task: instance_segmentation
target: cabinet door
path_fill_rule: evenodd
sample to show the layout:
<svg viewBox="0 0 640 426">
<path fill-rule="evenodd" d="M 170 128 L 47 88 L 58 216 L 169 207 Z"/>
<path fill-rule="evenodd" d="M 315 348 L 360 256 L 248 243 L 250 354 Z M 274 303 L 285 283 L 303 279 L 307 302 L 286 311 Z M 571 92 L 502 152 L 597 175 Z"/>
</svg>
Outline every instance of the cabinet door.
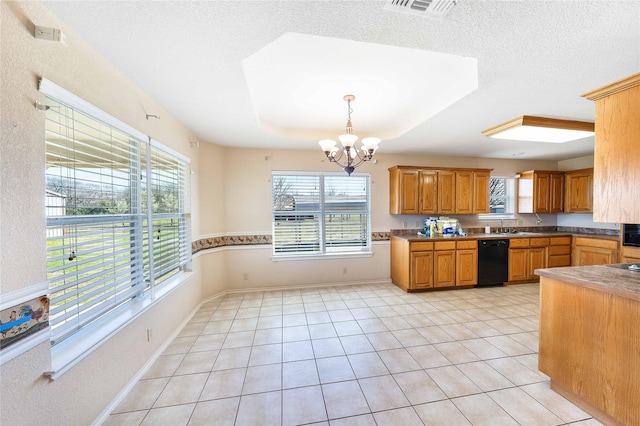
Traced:
<svg viewBox="0 0 640 426">
<path fill-rule="evenodd" d="M 419 172 L 416 170 L 399 170 L 399 188 L 400 214 L 419 214 L 419 199 L 418 195 L 419 187 L 419 182 L 418 178 Z"/>
<path fill-rule="evenodd" d="M 567 172 L 565 176 L 565 212 L 569 213 L 582 212 L 592 212 L 593 198 L 593 169 L 587 169 L 573 172 Z"/>
<path fill-rule="evenodd" d="M 438 214 L 438 204 L 437 194 L 438 186 L 437 171 L 425 171 L 419 171 L 419 210 L 420 214 Z"/>
<path fill-rule="evenodd" d="M 456 286 L 470 285 L 474 285 L 478 283 L 478 254 L 477 249 L 456 250 Z"/>
<path fill-rule="evenodd" d="M 529 249 L 528 258 L 528 264 L 527 279 L 533 279 L 537 277 L 534 273 L 535 269 L 547 268 L 547 247 L 533 247 Z"/>
<path fill-rule="evenodd" d="M 438 212 L 441 214 L 455 214 L 455 201 L 456 179 L 456 174 L 452 171 L 438 171 Z"/>
<path fill-rule="evenodd" d="M 609 249 L 597 247 L 576 246 L 575 249 L 574 257 L 576 264 L 575 266 L 581 266 L 596 265 L 616 263 L 617 259 L 617 251 Z"/>
<path fill-rule="evenodd" d="M 411 283 L 410 287 L 413 289 L 429 288 L 433 287 L 433 252 L 411 252 Z"/>
<path fill-rule="evenodd" d="M 549 194 L 550 188 L 550 174 L 546 173 L 534 173 L 534 207 L 533 212 L 542 213 L 549 213 L 550 209 L 549 199 L 550 200 Z"/>
<path fill-rule="evenodd" d="M 434 287 L 444 287 L 455 286 L 455 262 L 456 254 L 455 250 L 448 250 L 444 251 L 434 251 Z"/>
<path fill-rule="evenodd" d="M 564 187 L 565 189 L 564 174 L 562 173 L 550 173 L 549 188 L 549 213 L 559 213 L 564 211 Z"/>
<path fill-rule="evenodd" d="M 520 281 L 528 279 L 527 269 L 528 261 L 528 255 L 529 249 L 525 248 L 518 248 L 514 249 L 509 249 L 509 254 L 508 277 L 509 281 Z"/>
<path fill-rule="evenodd" d="M 490 171 L 474 171 L 473 192 L 473 214 L 486 213 L 490 213 L 489 191 L 490 181 Z"/>
<path fill-rule="evenodd" d="M 456 184 L 455 195 L 456 193 L 455 209 L 458 214 L 473 214 L 473 171 L 464 171 L 457 171 L 455 180 Z"/>
</svg>

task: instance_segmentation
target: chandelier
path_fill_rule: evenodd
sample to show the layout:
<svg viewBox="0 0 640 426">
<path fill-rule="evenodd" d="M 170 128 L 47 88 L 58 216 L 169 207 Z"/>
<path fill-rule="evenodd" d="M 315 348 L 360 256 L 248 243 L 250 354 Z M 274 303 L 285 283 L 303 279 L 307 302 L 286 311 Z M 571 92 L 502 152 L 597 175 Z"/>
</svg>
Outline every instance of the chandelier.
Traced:
<svg viewBox="0 0 640 426">
<path fill-rule="evenodd" d="M 357 135 L 353 134 L 353 128 L 351 120 L 351 114 L 353 111 L 350 105 L 351 101 L 355 100 L 355 95 L 345 95 L 343 98 L 347 103 L 348 116 L 345 133 L 338 137 L 342 145 L 342 149 L 337 146 L 335 140 L 325 139 L 318 142 L 328 159 L 343 168 L 345 172 L 349 175 L 363 162 L 371 160 L 378 147 L 381 139 L 374 137 L 363 138 L 359 148 L 356 144 L 358 139 Z"/>
</svg>

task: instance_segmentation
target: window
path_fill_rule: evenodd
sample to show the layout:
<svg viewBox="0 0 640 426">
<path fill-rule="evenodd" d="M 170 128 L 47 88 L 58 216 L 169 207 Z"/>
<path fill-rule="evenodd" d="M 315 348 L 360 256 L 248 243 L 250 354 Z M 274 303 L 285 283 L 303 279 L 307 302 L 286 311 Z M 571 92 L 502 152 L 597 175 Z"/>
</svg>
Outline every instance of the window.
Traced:
<svg viewBox="0 0 640 426">
<path fill-rule="evenodd" d="M 370 179 L 368 175 L 351 175 L 273 172 L 272 179 L 273 250 L 275 256 L 319 255 L 345 253 L 370 253 Z"/>
<path fill-rule="evenodd" d="M 490 184 L 489 194 L 490 200 L 490 214 L 483 214 L 477 216 L 481 219 L 514 218 L 515 206 L 515 179 L 511 177 L 490 177 Z"/>
<path fill-rule="evenodd" d="M 40 88 L 46 95 L 46 176 L 47 276 L 51 298 L 50 316 L 52 345 L 56 345 L 111 312 L 148 293 L 152 296 L 156 287 L 185 268 L 190 259 L 188 160 L 144 136 L 47 81 L 43 80 Z M 57 100 L 50 92 L 64 95 L 65 101 Z"/>
</svg>

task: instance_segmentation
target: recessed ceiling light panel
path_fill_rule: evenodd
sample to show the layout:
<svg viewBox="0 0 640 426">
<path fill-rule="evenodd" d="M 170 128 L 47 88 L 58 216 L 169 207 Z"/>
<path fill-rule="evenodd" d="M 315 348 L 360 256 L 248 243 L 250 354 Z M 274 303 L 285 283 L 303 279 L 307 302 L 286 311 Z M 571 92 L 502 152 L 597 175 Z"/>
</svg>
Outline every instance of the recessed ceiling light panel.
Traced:
<svg viewBox="0 0 640 426">
<path fill-rule="evenodd" d="M 529 116 L 522 116 L 517 118 L 485 130 L 482 133 L 486 136 L 498 139 L 502 139 L 539 142 L 556 143 L 563 143 L 584 138 L 589 137 L 594 135 L 594 124 L 589 122 L 557 119 Z"/>
</svg>

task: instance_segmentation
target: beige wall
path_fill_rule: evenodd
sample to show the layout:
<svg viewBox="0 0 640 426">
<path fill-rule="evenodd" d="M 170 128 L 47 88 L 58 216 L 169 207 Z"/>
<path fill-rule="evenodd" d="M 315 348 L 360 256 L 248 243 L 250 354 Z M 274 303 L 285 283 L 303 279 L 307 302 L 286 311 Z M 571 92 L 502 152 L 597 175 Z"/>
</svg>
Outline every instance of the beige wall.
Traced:
<svg viewBox="0 0 640 426">
<path fill-rule="evenodd" d="M 270 174 L 272 170 L 336 171 L 337 167 L 327 162 L 314 142 L 307 149 L 294 151 L 226 148 L 202 141 L 198 149 L 191 149 L 189 140 L 195 140 L 188 130 L 130 81 L 116 68 L 78 37 L 37 1 L 1 1 L 1 74 L 0 98 L 2 110 L 0 154 L 0 294 L 6 295 L 45 281 L 44 152 L 44 114 L 34 111 L 34 101 L 44 99 L 37 89 L 38 78 L 44 76 L 114 116 L 192 159 L 192 238 L 230 234 L 270 233 Z M 216 249 L 198 253 L 193 261 L 194 277 L 52 383 L 42 375 L 51 367 L 49 343 L 42 344 L 1 366 L 0 423 L 10 425 L 37 422 L 48 424 L 89 424 L 102 413 L 197 305 L 206 298 L 231 290 L 283 286 L 389 280 L 389 244 L 374 243 L 372 256 L 346 259 L 325 259 L 309 261 L 271 261 L 271 247 Z M 559 164 L 549 161 L 499 160 L 386 154 L 384 141 L 375 164 L 369 162 L 358 170 L 372 175 L 372 226 L 374 231 L 417 227 L 422 218 L 413 216 L 388 215 L 388 168 L 396 164 L 494 168 L 494 175 L 511 175 L 526 169 L 557 169 Z M 67 37 L 67 45 L 33 39 L 35 24 L 62 29 Z M 532 215 L 520 215 L 521 225 L 536 224 Z M 465 226 L 479 226 L 472 217 L 459 217 Z M 154 329 L 152 342 L 146 342 L 146 328 Z M 159 114 L 160 120 L 146 120 L 145 114 Z M 548 215 L 545 225 L 555 224 L 555 215 Z"/>
<path fill-rule="evenodd" d="M 151 98 L 142 92 L 103 57 L 98 54 L 37 2 L 15 2 L 1 1 L 1 10 L 1 75 L 0 97 L 2 109 L 0 155 L 0 294 L 6 295 L 45 281 L 44 160 L 45 156 L 44 129 L 45 114 L 34 110 L 34 101 L 44 101 L 44 97 L 37 89 L 38 79 L 43 76 L 184 155 L 190 156 L 194 153 L 189 144 L 190 132 Z M 50 351 L 48 341 L 1 365 L 2 385 L 0 389 L 0 425 L 15 425 L 38 423 L 53 425 L 83 425 L 92 423 L 200 302 L 202 298 L 200 258 L 194 261 L 195 274 L 190 280 L 52 383 L 42 375 L 50 369 Z M 35 24 L 50 27 L 61 28 L 67 37 L 67 45 L 33 39 Z M 194 195 L 193 233 L 200 234 L 199 174 L 197 157 L 192 163 Z M 146 330 L 153 326 L 153 340 L 147 343 Z M 146 120 L 145 113 L 160 115 L 160 120 Z"/>
</svg>

